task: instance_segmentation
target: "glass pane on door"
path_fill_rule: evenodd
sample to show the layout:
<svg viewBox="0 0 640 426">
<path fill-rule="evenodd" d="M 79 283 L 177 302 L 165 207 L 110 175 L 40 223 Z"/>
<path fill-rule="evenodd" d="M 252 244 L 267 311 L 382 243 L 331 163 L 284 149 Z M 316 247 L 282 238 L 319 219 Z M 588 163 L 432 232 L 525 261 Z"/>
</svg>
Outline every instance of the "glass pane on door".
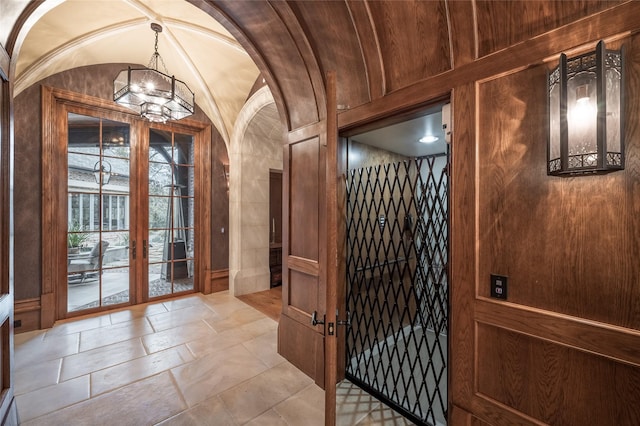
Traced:
<svg viewBox="0 0 640 426">
<path fill-rule="evenodd" d="M 150 129 L 149 148 L 149 214 L 148 247 L 148 297 L 155 297 L 194 290 L 194 179 L 194 136 L 153 129 Z"/>
<path fill-rule="evenodd" d="M 68 178 L 67 205 L 67 311 L 72 312 L 129 302 L 129 277 L 130 273 L 129 254 L 130 163 L 129 124 L 82 115 L 68 113 L 68 138 L 67 161 Z"/>
</svg>

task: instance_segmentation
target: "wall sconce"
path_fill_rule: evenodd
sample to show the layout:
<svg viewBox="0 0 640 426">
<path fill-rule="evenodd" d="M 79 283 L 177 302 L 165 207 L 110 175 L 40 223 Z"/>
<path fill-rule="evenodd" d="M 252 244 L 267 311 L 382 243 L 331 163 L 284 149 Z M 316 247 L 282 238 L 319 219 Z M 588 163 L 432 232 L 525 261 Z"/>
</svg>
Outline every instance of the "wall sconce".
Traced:
<svg viewBox="0 0 640 426">
<path fill-rule="evenodd" d="M 547 150 L 547 174 L 559 176 L 605 173 L 624 169 L 623 115 L 623 95 L 622 90 L 624 86 L 622 51 L 605 50 L 604 42 L 600 41 L 594 51 L 568 59 L 565 54 L 561 54 L 559 66 L 548 75 L 548 90 L 549 136 Z"/>
<path fill-rule="evenodd" d="M 95 180 L 98 185 L 105 185 L 109 183 L 111 175 L 111 164 L 108 162 L 103 160 L 103 162 L 99 161 L 95 163 L 93 170 Z"/>
<path fill-rule="evenodd" d="M 229 165 L 227 164 L 223 164 L 223 176 L 225 180 L 227 188 L 227 192 L 228 191 L 230 186 L 229 183 L 230 172 L 229 171 Z"/>
</svg>

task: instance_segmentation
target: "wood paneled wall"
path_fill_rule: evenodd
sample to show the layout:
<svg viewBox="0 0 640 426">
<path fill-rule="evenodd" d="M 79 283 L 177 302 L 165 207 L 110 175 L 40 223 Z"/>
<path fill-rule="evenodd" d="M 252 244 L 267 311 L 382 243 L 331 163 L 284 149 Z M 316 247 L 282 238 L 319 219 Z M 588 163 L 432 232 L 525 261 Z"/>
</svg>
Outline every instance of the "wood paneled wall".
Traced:
<svg viewBox="0 0 640 426">
<path fill-rule="evenodd" d="M 640 29 L 640 3 L 621 1 L 476 1 L 424 2 L 275 2 L 260 6 L 261 22 L 255 13 L 243 13 L 236 2 L 216 2 L 240 39 L 252 48 L 288 119 L 289 131 L 317 122 L 325 101 L 316 79 L 335 67 L 338 77 L 338 126 L 343 132 L 450 96 L 452 102 L 454 129 L 452 146 L 450 264 L 451 313 L 449 387 L 451 425 L 576 424 L 640 424 L 638 376 L 640 369 L 640 248 L 638 192 L 638 110 L 640 103 L 638 36 Z M 610 47 L 624 42 L 627 53 L 627 169 L 614 174 L 563 179 L 546 176 L 546 73 L 561 52 L 576 53 L 590 48 L 604 38 Z M 489 298 L 489 276 L 492 272 L 509 276 L 509 299 L 503 302 Z M 295 193 L 302 188 L 291 188 L 292 212 L 309 199 Z M 318 227 L 320 243 L 331 236 Z M 320 256 L 318 266 L 320 281 L 325 264 Z M 308 104 L 313 92 L 316 109 Z M 271 33 L 263 31 L 265 18 Z M 349 20 L 337 15 L 348 11 Z M 281 332 L 281 343 L 290 338 Z M 297 71 L 298 80 L 288 81 Z"/>
</svg>

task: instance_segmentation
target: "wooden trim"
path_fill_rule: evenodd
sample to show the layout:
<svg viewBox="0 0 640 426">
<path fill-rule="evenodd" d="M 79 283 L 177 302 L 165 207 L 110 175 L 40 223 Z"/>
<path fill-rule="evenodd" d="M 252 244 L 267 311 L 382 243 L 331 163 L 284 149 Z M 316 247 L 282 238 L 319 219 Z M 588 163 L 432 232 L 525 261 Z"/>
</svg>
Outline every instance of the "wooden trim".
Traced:
<svg viewBox="0 0 640 426">
<path fill-rule="evenodd" d="M 452 70 L 447 71 L 391 93 L 380 99 L 342 112 L 338 116 L 338 126 L 341 130 L 356 127 L 416 106 L 423 103 L 425 99 L 433 99 L 443 95 L 451 88 L 464 85 L 485 79 L 516 72 L 534 64 L 538 64 L 556 57 L 560 52 L 594 43 L 601 39 L 610 40 L 619 38 L 636 31 L 640 20 L 640 10 L 634 2 L 627 2 L 589 17 L 585 18 L 483 57 Z"/>
<path fill-rule="evenodd" d="M 32 299 L 16 300 L 14 304 L 14 312 L 16 314 L 34 311 L 39 311 L 41 306 L 41 302 L 40 298 L 30 298 Z"/>
<path fill-rule="evenodd" d="M 381 62 L 383 57 L 380 50 L 378 35 L 371 16 L 369 5 L 365 2 L 357 0 L 347 0 L 346 5 L 352 17 L 352 22 L 359 38 L 363 54 L 363 59 L 366 65 L 369 94 L 370 99 L 377 99 L 383 97 L 386 92 L 386 82 L 384 72 L 384 64 Z"/>
<path fill-rule="evenodd" d="M 229 288 L 229 269 L 221 269 L 223 270 L 208 271 L 208 278 L 205 283 L 205 289 L 203 289 L 203 294 L 208 294 L 228 290 Z"/>
<path fill-rule="evenodd" d="M 40 327 L 50 328 L 56 320 L 70 316 L 83 315 L 89 311 L 67 313 L 66 260 L 66 185 L 59 185 L 60 170 L 66 170 L 66 112 L 71 111 L 126 122 L 131 126 L 131 132 L 141 139 L 132 146 L 132 184 L 130 190 L 131 199 L 143 200 L 147 191 L 134 183 L 140 182 L 146 169 L 141 159 L 145 157 L 141 147 L 148 136 L 145 131 L 150 127 L 194 135 L 194 148 L 198 161 L 195 165 L 196 171 L 194 226 L 202 231 L 195 234 L 195 247 L 198 253 L 194 267 L 196 278 L 194 283 L 195 291 L 201 291 L 211 287 L 211 280 L 209 275 L 211 236 L 207 231 L 211 226 L 211 214 L 210 210 L 211 192 L 208 188 L 211 172 L 211 125 L 185 118 L 179 122 L 149 126 L 132 111 L 117 105 L 110 101 L 62 89 L 42 86 L 42 218 L 43 246 L 41 312 Z M 130 274 L 136 285 L 131 289 L 130 304 L 147 302 L 142 283 L 147 278 L 140 267 L 145 260 L 140 256 L 137 261 L 130 261 Z M 147 227 L 148 213 L 131 204 L 131 223 L 139 225 L 137 234 L 131 233 L 131 240 L 140 240 Z M 92 311 L 102 311 L 107 309 L 98 308 Z"/>
<path fill-rule="evenodd" d="M 21 323 L 20 327 L 14 327 L 14 333 L 20 333 L 41 329 L 41 308 L 42 306 L 40 297 L 31 299 L 20 300 L 14 301 L 14 320 L 22 322 Z"/>
<path fill-rule="evenodd" d="M 337 314 L 338 306 L 338 283 L 343 281 L 343 276 L 339 276 L 340 272 L 339 266 L 343 262 L 338 260 L 338 188 L 341 178 L 338 172 L 338 144 L 336 92 L 336 73 L 332 71 L 327 74 L 327 117 L 326 132 L 323 136 L 326 140 L 325 174 L 324 207 L 326 214 L 324 224 L 321 234 L 325 236 L 325 254 L 321 264 L 325 265 L 325 278 L 326 282 L 325 297 L 326 324 L 334 324 L 334 334 L 325 334 L 324 358 L 325 404 L 325 426 L 332 426 L 336 425 L 336 390 L 338 374 L 338 344 L 337 340 L 338 332 Z"/>
<path fill-rule="evenodd" d="M 324 121 L 313 123 L 308 125 L 291 131 L 288 135 L 289 144 L 293 144 L 305 141 L 310 139 L 315 138 L 324 131 L 326 125 Z"/>
<path fill-rule="evenodd" d="M 320 267 L 318 261 L 312 260 L 291 255 L 287 257 L 288 259 L 288 267 L 289 269 L 304 273 L 309 275 L 318 276 L 320 275 Z"/>
<path fill-rule="evenodd" d="M 616 326 L 522 305 L 480 298 L 476 301 L 475 318 L 476 322 L 487 324 L 527 335 L 557 344 L 611 359 L 620 362 L 640 367 L 640 348 L 638 344 L 640 337 L 640 331 Z"/>
</svg>

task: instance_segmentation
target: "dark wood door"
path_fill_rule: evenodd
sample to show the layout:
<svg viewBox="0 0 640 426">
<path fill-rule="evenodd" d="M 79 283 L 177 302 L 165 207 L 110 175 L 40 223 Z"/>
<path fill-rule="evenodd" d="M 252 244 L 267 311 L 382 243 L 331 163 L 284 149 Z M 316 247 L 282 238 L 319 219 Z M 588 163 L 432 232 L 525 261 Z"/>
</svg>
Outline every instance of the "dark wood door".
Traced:
<svg viewBox="0 0 640 426">
<path fill-rule="evenodd" d="M 12 367 L 14 356 L 13 340 L 14 316 L 12 234 L 10 217 L 13 206 L 11 186 L 11 179 L 12 172 L 10 123 L 11 117 L 11 102 L 8 79 L 9 63 L 9 57 L 4 48 L 0 45 L 0 197 L 2 201 L 0 212 L 0 386 L 0 424 L 13 425 L 18 423 L 14 394 Z"/>
<path fill-rule="evenodd" d="M 342 178 L 339 174 L 337 126 L 335 95 L 335 75 L 331 72 L 327 77 L 327 109 L 325 118 L 313 124 L 290 132 L 284 150 L 283 231 L 283 310 L 279 324 L 278 345 L 280 354 L 314 379 L 319 386 L 325 389 L 325 409 L 327 426 L 335 424 L 335 388 L 339 375 L 338 350 L 344 343 L 344 335 L 337 328 L 337 316 L 340 282 L 343 281 L 339 259 L 343 254 L 339 248 L 338 241 L 343 241 L 338 224 L 340 191 Z"/>
</svg>

